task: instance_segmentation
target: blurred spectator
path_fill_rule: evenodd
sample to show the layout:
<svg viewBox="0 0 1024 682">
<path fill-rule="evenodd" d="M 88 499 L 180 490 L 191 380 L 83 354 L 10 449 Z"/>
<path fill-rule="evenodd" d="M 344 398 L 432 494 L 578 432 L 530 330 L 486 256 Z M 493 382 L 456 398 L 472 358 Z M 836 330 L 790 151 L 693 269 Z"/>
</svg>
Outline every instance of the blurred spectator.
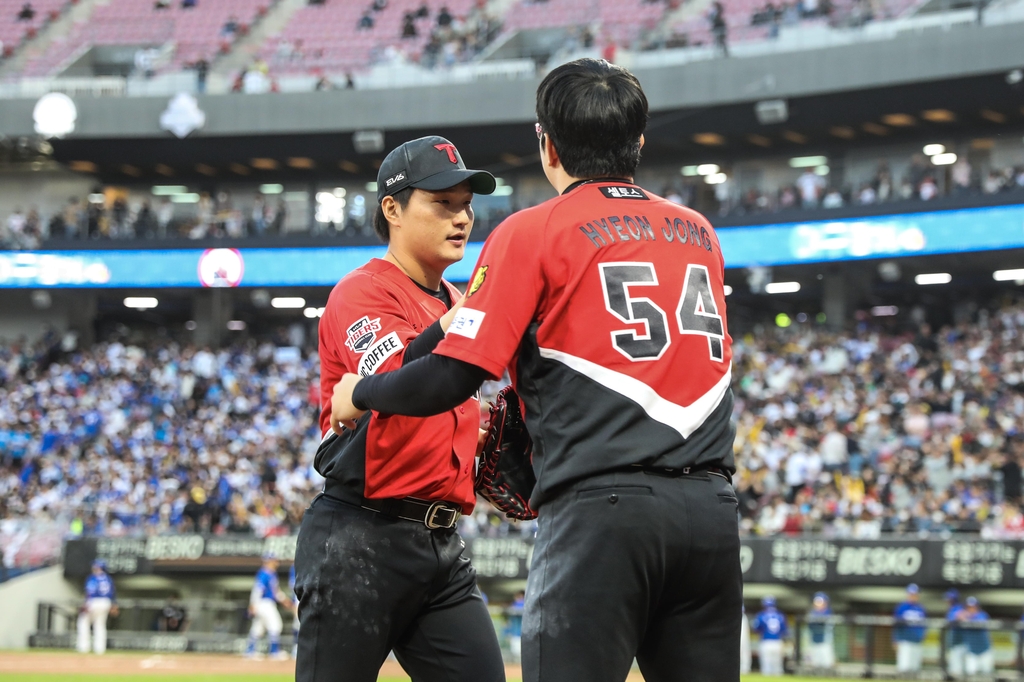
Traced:
<svg viewBox="0 0 1024 682">
<path fill-rule="evenodd" d="M 221 38 L 228 39 L 233 39 L 236 35 L 239 29 L 239 25 L 237 17 L 235 15 L 231 15 L 221 28 L 220 33 Z"/>
<path fill-rule="evenodd" d="M 796 182 L 799 191 L 803 208 L 817 208 L 820 196 L 826 185 L 826 181 L 823 177 L 816 174 L 812 168 L 807 168 L 799 177 Z"/>
<path fill-rule="evenodd" d="M 366 10 L 363 14 L 361 18 L 358 23 L 358 29 L 363 30 L 368 30 L 374 28 L 374 19 L 370 10 Z"/>
<path fill-rule="evenodd" d="M 446 5 L 442 5 L 438 13 L 437 20 L 437 26 L 444 29 L 450 28 L 453 22 L 453 16 Z"/>
<path fill-rule="evenodd" d="M 154 5 L 154 9 L 159 10 L 166 9 L 170 8 L 171 4 L 171 0 L 156 0 Z"/>
<path fill-rule="evenodd" d="M 17 21 L 29 21 L 33 20 L 36 14 L 36 10 L 32 6 L 30 2 L 25 2 L 17 15 Z"/>
<path fill-rule="evenodd" d="M 161 610 L 158 617 L 157 630 L 163 632 L 185 633 L 188 629 L 189 623 L 186 610 L 177 597 L 173 595 Z"/>
<path fill-rule="evenodd" d="M 403 25 L 400 37 L 404 39 L 417 37 L 417 31 L 415 21 L 415 16 L 411 11 L 405 14 L 403 21 Z"/>
<path fill-rule="evenodd" d="M 715 46 L 721 51 L 723 56 L 728 56 L 727 33 L 727 26 L 724 7 L 719 0 L 714 1 L 708 15 L 708 19 L 715 42 Z"/>
<path fill-rule="evenodd" d="M 181 7 L 185 9 L 193 8 L 197 6 L 197 0 L 182 0 Z"/>
<path fill-rule="evenodd" d="M 370 8 L 375 12 L 379 12 L 385 9 L 388 4 L 388 0 L 374 0 Z"/>
</svg>

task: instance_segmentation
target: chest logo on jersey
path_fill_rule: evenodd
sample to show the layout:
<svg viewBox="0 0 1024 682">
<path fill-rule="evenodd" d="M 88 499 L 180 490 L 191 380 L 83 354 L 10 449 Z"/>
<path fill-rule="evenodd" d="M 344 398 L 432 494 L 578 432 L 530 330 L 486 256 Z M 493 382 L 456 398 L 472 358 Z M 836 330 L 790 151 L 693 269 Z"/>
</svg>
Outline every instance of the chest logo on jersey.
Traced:
<svg viewBox="0 0 1024 682">
<path fill-rule="evenodd" d="M 489 268 L 486 264 L 478 267 L 466 295 L 470 296 L 477 292 L 483 285 Z"/>
<path fill-rule="evenodd" d="M 650 199 L 643 191 L 636 187 L 628 186 L 603 186 L 598 189 L 608 198 L 615 199 L 646 200 Z"/>
<path fill-rule="evenodd" d="M 347 338 L 344 344 L 352 351 L 358 353 L 364 352 L 375 341 L 377 332 L 381 331 L 380 318 L 370 320 L 368 316 L 364 316 L 349 326 L 347 333 Z"/>
</svg>

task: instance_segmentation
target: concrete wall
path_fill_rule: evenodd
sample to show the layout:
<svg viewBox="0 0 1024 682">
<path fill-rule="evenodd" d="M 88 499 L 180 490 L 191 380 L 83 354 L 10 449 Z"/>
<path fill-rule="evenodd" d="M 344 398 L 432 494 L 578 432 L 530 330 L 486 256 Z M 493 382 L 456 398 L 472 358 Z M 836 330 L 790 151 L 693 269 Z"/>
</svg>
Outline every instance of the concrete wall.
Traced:
<svg viewBox="0 0 1024 682">
<path fill-rule="evenodd" d="M 0 649 L 22 649 L 28 647 L 28 635 L 36 630 L 38 605 L 41 601 L 56 602 L 67 602 L 82 598 L 82 591 L 64 578 L 61 566 L 54 566 L 25 575 L 0 584 L 0 602 L 4 614 L 0 618 Z"/>
</svg>

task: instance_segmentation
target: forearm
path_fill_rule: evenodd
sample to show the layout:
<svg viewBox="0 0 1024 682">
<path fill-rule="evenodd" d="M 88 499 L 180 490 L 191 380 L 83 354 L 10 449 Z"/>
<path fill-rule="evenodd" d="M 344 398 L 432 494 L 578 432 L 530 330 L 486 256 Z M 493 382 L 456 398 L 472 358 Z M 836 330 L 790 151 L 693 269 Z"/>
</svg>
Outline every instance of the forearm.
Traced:
<svg viewBox="0 0 1024 682">
<path fill-rule="evenodd" d="M 376 411 L 381 413 L 420 417 L 430 416 L 448 411 L 468 400 L 488 377 L 487 371 L 474 365 L 445 356 L 430 354 L 425 357 L 412 361 L 396 371 L 365 377 L 356 385 L 352 398 L 353 405 L 359 409 Z"/>
<path fill-rule="evenodd" d="M 436 321 L 422 333 L 409 342 L 404 353 L 402 362 L 403 366 L 408 364 L 433 352 L 434 348 L 444 339 L 445 331 L 442 325 L 441 321 Z"/>
</svg>

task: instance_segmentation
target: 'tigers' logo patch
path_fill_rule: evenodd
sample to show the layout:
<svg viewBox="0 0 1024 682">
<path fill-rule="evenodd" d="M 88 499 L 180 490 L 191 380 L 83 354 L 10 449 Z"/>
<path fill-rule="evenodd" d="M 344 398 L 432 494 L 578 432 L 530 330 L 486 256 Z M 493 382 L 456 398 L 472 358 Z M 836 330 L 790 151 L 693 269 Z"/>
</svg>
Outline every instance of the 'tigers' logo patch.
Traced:
<svg viewBox="0 0 1024 682">
<path fill-rule="evenodd" d="M 370 321 L 369 316 L 364 316 L 349 326 L 347 333 L 347 338 L 344 344 L 354 352 L 362 353 L 373 343 L 376 338 L 376 333 L 381 330 L 380 317 Z"/>
</svg>

